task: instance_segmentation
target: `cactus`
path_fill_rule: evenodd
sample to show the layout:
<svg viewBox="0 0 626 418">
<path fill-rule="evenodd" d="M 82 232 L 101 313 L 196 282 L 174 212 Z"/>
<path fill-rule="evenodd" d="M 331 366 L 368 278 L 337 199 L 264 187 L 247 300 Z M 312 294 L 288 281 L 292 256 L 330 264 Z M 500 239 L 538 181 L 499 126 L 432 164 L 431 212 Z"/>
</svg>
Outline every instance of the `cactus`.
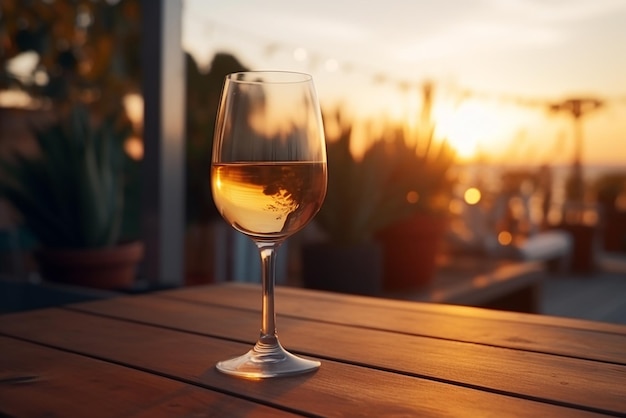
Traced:
<svg viewBox="0 0 626 418">
<path fill-rule="evenodd" d="M 0 197 L 5 197 L 21 214 L 27 226 L 42 246 L 50 248 L 95 248 L 111 246 L 119 241 L 123 210 L 123 140 L 130 134 L 127 128 L 118 126 L 114 117 L 105 118 L 101 124 L 91 124 L 89 111 L 83 105 L 75 105 L 69 115 L 44 128 L 33 128 L 34 137 L 41 152 L 36 156 L 28 157 L 18 154 L 14 154 L 0 161 Z"/>
</svg>

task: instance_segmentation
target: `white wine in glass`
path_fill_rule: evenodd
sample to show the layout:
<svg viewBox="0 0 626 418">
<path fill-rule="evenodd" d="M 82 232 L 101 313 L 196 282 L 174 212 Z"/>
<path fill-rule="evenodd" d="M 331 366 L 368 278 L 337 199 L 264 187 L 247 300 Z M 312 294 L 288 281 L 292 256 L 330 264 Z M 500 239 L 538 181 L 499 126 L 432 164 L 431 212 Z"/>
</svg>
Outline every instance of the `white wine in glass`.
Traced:
<svg viewBox="0 0 626 418">
<path fill-rule="evenodd" d="M 212 156 L 211 183 L 215 204 L 224 219 L 235 229 L 250 237 L 259 249 L 262 267 L 262 317 L 260 335 L 254 347 L 242 356 L 219 362 L 216 367 L 221 372 L 246 378 L 263 378 L 297 374 L 316 370 L 321 362 L 292 355 L 282 347 L 276 334 L 274 300 L 276 250 L 287 238 L 307 225 L 319 210 L 326 195 L 327 179 L 326 148 L 321 113 L 312 78 L 309 74 L 278 71 L 252 71 L 229 74 L 225 79 L 217 117 Z"/>
</svg>

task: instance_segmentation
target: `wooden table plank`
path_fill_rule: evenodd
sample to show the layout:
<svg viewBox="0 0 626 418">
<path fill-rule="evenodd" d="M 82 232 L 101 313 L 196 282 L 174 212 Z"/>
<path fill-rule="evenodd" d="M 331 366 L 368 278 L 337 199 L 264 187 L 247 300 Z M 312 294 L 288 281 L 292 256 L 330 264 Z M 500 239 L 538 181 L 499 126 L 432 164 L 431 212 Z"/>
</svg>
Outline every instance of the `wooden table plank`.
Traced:
<svg viewBox="0 0 626 418">
<path fill-rule="evenodd" d="M 0 316 L 0 333 L 82 353 L 98 359 L 115 362 L 181 380 L 190 380 L 208 388 L 213 388 L 293 410 L 307 411 L 311 414 L 325 416 L 366 415 L 371 416 L 394 415 L 423 416 L 565 416 L 570 417 L 594 415 L 592 412 L 564 407 L 472 388 L 326 360 L 316 373 L 287 378 L 256 381 L 247 381 L 220 374 L 214 367 L 215 362 L 248 349 L 249 345 L 188 333 L 60 309 L 54 309 Z M 151 315 L 164 319 L 173 313 L 155 304 Z M 202 318 L 202 322 L 222 322 L 209 315 Z M 387 346 L 387 354 L 394 354 Z M 612 402 L 605 399 L 606 406 Z M 306 325 L 301 320 L 298 326 Z"/>
<path fill-rule="evenodd" d="M 261 417 L 296 416 L 290 413 L 242 399 L 122 366 L 5 337 L 0 337 L 0 416 L 9 417 L 73 416 L 80 417 L 154 417 L 204 415 L 209 409 L 216 415 L 241 415 Z"/>
<path fill-rule="evenodd" d="M 626 366 L 570 358 L 424 337 L 289 318 L 280 318 L 278 325 L 283 344 L 294 351 L 329 359 L 363 365 L 369 364 L 382 369 L 447 381 L 459 384 L 571 404 L 579 404 L 603 410 L 626 410 Z M 258 334 L 259 314 L 253 311 L 202 305 L 151 297 L 113 299 L 108 303 L 94 302 L 79 308 L 122 319 L 126 318 L 179 330 L 252 343 Z"/>
<path fill-rule="evenodd" d="M 432 303 L 416 303 L 409 301 L 361 296 L 348 296 L 344 299 L 341 294 L 321 291 L 310 291 L 294 287 L 278 286 L 276 291 L 278 298 L 282 295 L 291 295 L 295 297 L 302 297 L 302 291 L 306 292 L 306 300 L 312 302 L 322 300 L 345 304 L 349 303 L 355 306 L 365 305 L 369 307 L 375 306 L 395 310 L 404 310 L 412 312 L 423 312 L 438 313 L 457 317 L 497 319 L 503 321 L 508 321 L 556 327 L 588 330 L 626 335 L 626 326 L 619 324 L 608 323 L 579 319 L 516 312 L 498 311 L 495 317 L 492 310 L 473 307 Z M 204 286 L 199 289 L 210 289 L 210 294 L 219 294 L 219 289 L 224 288 L 224 293 L 234 295 L 230 288 L 245 289 L 258 295 L 260 291 L 259 286 L 254 284 L 236 283 L 231 282 L 212 286 Z M 198 293 L 197 289 L 191 288 L 182 288 L 165 293 L 168 297 L 183 293 Z"/>
<path fill-rule="evenodd" d="M 527 322 L 528 318 L 534 319 L 539 315 L 519 314 L 509 315 L 505 312 L 447 305 L 435 305 L 437 309 L 417 310 L 429 305 L 414 303 L 409 304 L 386 300 L 382 305 L 376 304 L 380 299 L 349 296 L 347 300 L 357 300 L 344 309 L 346 299 L 338 299 L 331 294 L 314 293 L 315 298 L 302 297 L 302 289 L 281 288 L 277 293 L 276 307 L 279 315 L 375 329 L 388 330 L 425 336 L 503 347 L 626 364 L 626 350 L 622 347 L 626 336 L 626 326 L 615 325 L 604 329 L 601 323 L 587 323 L 590 321 L 562 321 L 557 317 L 552 324 L 544 319 L 537 323 Z M 260 289 L 256 286 L 228 286 L 204 287 L 166 293 L 168 297 L 214 305 L 234 307 L 258 311 L 260 303 Z M 556 326 L 564 322 L 566 326 Z"/>
<path fill-rule="evenodd" d="M 356 308 L 370 308 L 375 307 L 395 311 L 421 312 L 448 315 L 467 318 L 483 318 L 494 319 L 493 310 L 475 307 L 434 303 L 419 303 L 398 299 L 344 294 L 332 292 L 306 289 L 289 286 L 276 286 L 277 301 L 281 302 L 285 298 L 298 298 L 309 305 L 323 303 L 337 303 L 344 304 L 348 303 Z M 162 292 L 154 292 L 153 295 L 162 295 L 169 298 L 177 298 L 187 300 L 205 301 L 226 306 L 242 306 L 242 296 L 251 297 L 244 301 L 253 301 L 256 294 L 257 300 L 250 308 L 255 309 L 260 303 L 260 285 L 251 283 L 225 282 L 211 285 L 183 287 Z M 570 318 L 505 311 L 497 310 L 497 320 L 518 322 L 539 325 L 544 325 L 605 332 L 626 335 L 626 325 Z"/>
</svg>

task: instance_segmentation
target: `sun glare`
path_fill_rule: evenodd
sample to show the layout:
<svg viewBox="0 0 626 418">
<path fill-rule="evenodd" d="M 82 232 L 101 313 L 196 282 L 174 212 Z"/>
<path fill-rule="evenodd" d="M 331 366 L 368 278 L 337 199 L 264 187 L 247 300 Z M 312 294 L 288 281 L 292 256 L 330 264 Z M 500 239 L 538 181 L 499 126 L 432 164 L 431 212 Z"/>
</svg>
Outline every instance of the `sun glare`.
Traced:
<svg viewBox="0 0 626 418">
<path fill-rule="evenodd" d="M 436 135 L 441 138 L 445 138 L 457 152 L 460 159 L 468 161 L 476 157 L 479 151 L 483 149 L 492 149 L 501 147 L 503 139 L 507 139 L 507 127 L 505 123 L 509 122 L 506 113 L 494 106 L 477 101 L 467 101 L 458 105 L 448 104 L 442 104 L 433 108 L 433 115 L 436 125 Z"/>
</svg>

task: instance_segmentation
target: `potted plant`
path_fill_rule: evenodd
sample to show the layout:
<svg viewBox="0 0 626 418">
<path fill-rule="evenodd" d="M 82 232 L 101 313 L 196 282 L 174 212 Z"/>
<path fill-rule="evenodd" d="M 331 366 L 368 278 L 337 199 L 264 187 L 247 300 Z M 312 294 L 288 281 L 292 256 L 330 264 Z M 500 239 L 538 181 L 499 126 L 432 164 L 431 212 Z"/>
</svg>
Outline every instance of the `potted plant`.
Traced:
<svg viewBox="0 0 626 418">
<path fill-rule="evenodd" d="M 118 124 L 118 119 L 112 116 L 104 118 L 99 124 L 95 122 L 86 107 L 77 104 L 69 113 L 47 126 L 34 128 L 34 138 L 40 152 L 37 156 L 13 155 L 0 161 L 0 192 L 18 211 L 40 245 L 36 255 L 42 275 L 47 280 L 104 288 L 126 288 L 132 285 L 136 272 L 136 267 L 143 254 L 143 246 L 139 241 L 120 242 L 121 228 L 124 212 L 123 141 L 128 134 L 127 128 Z"/>
<path fill-rule="evenodd" d="M 611 252 L 626 252 L 626 170 L 616 170 L 604 174 L 598 177 L 593 184 L 597 202 L 600 206 L 600 225 L 602 236 L 602 244 L 603 250 Z"/>
<path fill-rule="evenodd" d="M 373 232 L 378 228 L 382 215 L 377 220 L 374 215 L 382 204 L 382 197 L 377 194 L 382 188 L 376 186 L 385 176 L 375 176 L 376 169 L 386 170 L 387 166 L 378 157 L 375 153 L 367 153 L 362 160 L 357 160 L 350 151 L 352 132 L 352 125 L 342 120 L 339 114 L 335 114 L 339 134 L 333 138 L 327 131 L 328 185 L 326 197 L 320 212 L 316 216 L 314 223 L 322 232 L 322 240 L 303 245 L 301 253 L 303 282 L 306 287 L 347 293 L 366 294 L 378 294 L 381 288 L 382 274 L 382 252 L 379 244 L 373 240 Z"/>
<path fill-rule="evenodd" d="M 215 123 L 222 85 L 226 74 L 248 70 L 235 56 L 225 53 L 217 53 L 213 58 L 208 72 L 203 72 L 191 55 L 187 54 L 186 129 L 186 201 L 185 278 L 187 284 L 202 284 L 221 279 L 218 273 L 221 269 L 217 259 L 211 256 L 223 242 L 221 230 L 236 234 L 226 225 L 214 204 L 210 184 L 207 180 L 207 169 L 211 163 L 212 140 L 215 128 Z"/>
<path fill-rule="evenodd" d="M 412 271 L 418 271 L 420 254 L 415 254 L 416 233 L 431 229 L 441 236 L 445 219 L 441 214 L 447 210 L 447 200 L 453 190 L 447 173 L 454 160 L 454 155 L 445 142 L 436 148 L 431 134 L 423 149 L 418 149 L 418 144 L 410 144 L 403 130 L 389 126 L 365 151 L 361 158 L 356 158 L 351 151 L 352 126 L 337 115 L 338 136 L 327 143 L 329 183 L 325 201 L 315 221 L 325 236 L 324 242 L 305 245 L 302 252 L 303 278 L 305 286 L 363 294 L 378 294 L 384 289 L 396 289 L 395 280 L 405 281 L 407 267 L 394 267 L 397 262 L 412 262 Z M 410 228 L 399 222 L 414 224 L 421 212 L 437 215 L 424 226 Z M 397 244 L 404 248 L 395 249 Z"/>
<path fill-rule="evenodd" d="M 376 231 L 375 237 L 383 248 L 384 270 L 384 289 L 389 290 L 404 290 L 423 286 L 431 280 L 435 272 L 436 262 L 448 222 L 448 208 L 452 197 L 454 182 L 450 170 L 455 161 L 455 153 L 445 140 L 437 143 L 434 139 L 433 131 L 421 138 L 410 138 L 403 128 L 390 128 L 384 134 L 380 141 L 385 147 L 384 154 L 388 163 L 392 165 L 393 169 L 385 187 L 386 194 L 385 199 L 395 212 L 396 219 Z"/>
</svg>

